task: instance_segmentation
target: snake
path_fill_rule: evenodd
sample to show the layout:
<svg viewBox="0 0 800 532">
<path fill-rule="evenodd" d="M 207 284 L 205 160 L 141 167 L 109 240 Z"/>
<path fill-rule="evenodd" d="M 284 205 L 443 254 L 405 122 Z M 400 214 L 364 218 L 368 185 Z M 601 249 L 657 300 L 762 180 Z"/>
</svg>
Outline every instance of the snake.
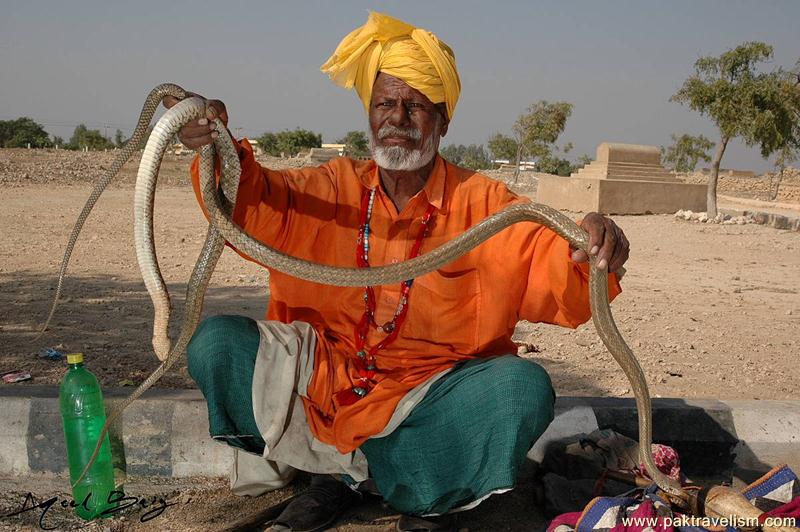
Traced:
<svg viewBox="0 0 800 532">
<path fill-rule="evenodd" d="M 129 396 L 111 409 L 90 460 L 73 486 L 83 478 L 95 460 L 109 427 L 129 405 L 160 379 L 185 352 L 199 321 L 206 289 L 226 241 L 253 259 L 275 270 L 312 282 L 340 286 L 368 286 L 400 282 L 418 277 L 442 267 L 514 223 L 533 222 L 546 226 L 568 241 L 572 248 L 585 250 L 590 259 L 589 284 L 591 315 L 599 336 L 630 382 L 638 411 L 639 459 L 659 489 L 683 501 L 687 496 L 678 483 L 661 472 L 654 463 L 652 452 L 652 406 L 645 375 L 637 359 L 615 324 L 608 300 L 608 270 L 598 267 L 596 257 L 588 252 L 588 234 L 566 215 L 548 206 L 532 202 L 513 204 L 479 222 L 455 238 L 413 259 L 394 264 L 364 268 L 339 267 L 315 263 L 296 258 L 268 246 L 249 235 L 232 221 L 231 214 L 241 171 L 234 143 L 225 126 L 217 119 L 217 139 L 200 149 L 200 177 L 202 196 L 211 222 L 200 254 L 187 284 L 186 301 L 179 336 L 173 345 L 167 332 L 171 311 L 170 299 L 158 265 L 153 235 L 153 204 L 159 166 L 164 153 L 181 127 L 188 122 L 205 116 L 206 104 L 202 98 L 190 96 L 178 85 L 167 83 L 156 87 L 147 96 L 135 131 L 110 168 L 96 183 L 71 232 L 59 273 L 55 298 L 42 333 L 46 329 L 55 312 L 70 257 L 84 222 L 103 191 L 142 140 L 158 105 L 166 95 L 173 96 L 181 101 L 166 112 L 153 129 L 143 153 L 137 177 L 134 204 L 134 234 L 136 253 L 143 279 L 154 306 L 153 348 L 161 363 L 147 379 Z M 219 186 L 215 174 L 215 157 L 219 159 L 221 170 Z"/>
</svg>

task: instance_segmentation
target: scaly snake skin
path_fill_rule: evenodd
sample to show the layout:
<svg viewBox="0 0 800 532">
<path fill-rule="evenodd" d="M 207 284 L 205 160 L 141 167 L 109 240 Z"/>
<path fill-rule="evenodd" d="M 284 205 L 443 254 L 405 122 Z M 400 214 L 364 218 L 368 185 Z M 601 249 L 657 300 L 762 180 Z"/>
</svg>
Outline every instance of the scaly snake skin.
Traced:
<svg viewBox="0 0 800 532">
<path fill-rule="evenodd" d="M 172 347 L 167 332 L 170 313 L 170 300 L 156 259 L 152 225 L 153 199 L 160 161 L 171 140 L 183 125 L 189 121 L 205 116 L 205 102 L 199 98 L 186 98 L 186 92 L 176 85 L 162 84 L 151 91 L 143 107 L 135 133 L 115 161 L 110 171 L 97 182 L 72 231 L 60 270 L 56 297 L 45 327 L 49 324 L 54 312 L 72 250 L 85 220 L 102 191 L 138 145 L 160 101 L 167 94 L 183 100 L 166 112 L 154 128 L 143 154 L 137 180 L 135 198 L 135 236 L 137 259 L 155 308 L 153 347 L 162 363 L 133 393 L 110 413 L 91 459 L 75 484 L 81 480 L 93 462 L 110 424 L 118 418 L 122 411 L 156 382 L 185 351 L 199 320 L 205 291 L 226 240 L 254 259 L 279 271 L 308 281 L 341 286 L 364 286 L 399 282 L 428 273 L 450 262 L 513 223 L 530 220 L 545 225 L 567 240 L 573 248 L 587 250 L 589 235 L 566 216 L 547 206 L 532 203 L 511 206 L 485 219 L 455 239 L 411 260 L 391 265 L 366 268 L 346 268 L 321 265 L 294 258 L 264 245 L 246 234 L 230 220 L 231 198 L 235 198 L 240 172 L 238 156 L 225 127 L 217 121 L 219 135 L 213 145 L 201 149 L 201 184 L 204 201 L 212 221 L 201 253 L 188 283 L 184 316 L 178 340 Z M 593 321 L 602 340 L 630 381 L 635 396 L 639 418 L 640 459 L 655 482 L 665 492 L 684 500 L 686 495 L 678 484 L 660 472 L 654 463 L 651 452 L 651 403 L 645 378 L 639 363 L 617 329 L 608 304 L 607 271 L 597 268 L 595 258 L 590 256 L 590 299 Z M 221 195 L 215 184 L 213 149 L 220 154 L 222 162 Z"/>
</svg>

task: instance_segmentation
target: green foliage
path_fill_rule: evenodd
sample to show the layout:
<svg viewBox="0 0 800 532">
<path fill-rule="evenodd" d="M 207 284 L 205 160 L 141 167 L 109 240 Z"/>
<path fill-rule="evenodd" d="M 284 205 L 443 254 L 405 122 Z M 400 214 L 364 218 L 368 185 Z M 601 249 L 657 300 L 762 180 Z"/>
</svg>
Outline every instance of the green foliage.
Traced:
<svg viewBox="0 0 800 532">
<path fill-rule="evenodd" d="M 516 140 L 500 133 L 496 133 L 490 137 L 487 144 L 493 160 L 503 160 L 514 161 L 517 155 L 518 145 Z"/>
<path fill-rule="evenodd" d="M 785 171 L 785 169 L 800 158 L 800 148 L 787 145 L 785 146 L 779 151 L 773 164 L 775 168 L 781 172 Z"/>
<path fill-rule="evenodd" d="M 537 170 L 541 172 L 562 176 L 569 176 L 577 168 L 567 159 L 552 155 L 548 155 L 547 157 L 541 158 L 537 161 Z"/>
<path fill-rule="evenodd" d="M 529 156 L 538 159 L 547 158 L 551 153 L 558 138 L 564 130 L 567 120 L 571 114 L 574 105 L 567 102 L 550 102 L 542 100 L 530 106 L 518 119 L 512 127 L 521 151 L 520 156 Z"/>
<path fill-rule="evenodd" d="M 113 149 L 114 145 L 111 141 L 102 135 L 99 130 L 89 130 L 84 124 L 80 124 L 75 129 L 70 140 L 64 148 L 75 150 L 82 150 L 86 148 L 90 150 L 96 150 Z"/>
<path fill-rule="evenodd" d="M 320 147 L 322 142 L 322 135 L 300 128 L 293 130 L 285 130 L 277 133 L 265 132 L 262 136 L 258 138 L 259 144 L 266 153 L 273 156 L 283 156 L 292 157 L 303 151 L 316 147 Z"/>
<path fill-rule="evenodd" d="M 345 150 L 346 154 L 353 157 L 363 157 L 370 154 L 369 144 L 366 133 L 362 131 L 348 131 L 345 136 L 335 141 L 337 143 L 346 145 Z"/>
<path fill-rule="evenodd" d="M 274 156 L 283 156 L 292 157 L 303 151 L 313 148 L 321 147 L 322 139 L 322 135 L 305 129 L 297 128 L 294 130 L 284 130 L 277 133 L 265 132 L 258 140 L 260 145 L 265 152 Z"/>
<path fill-rule="evenodd" d="M 800 158 L 800 151 L 798 148 L 786 145 L 780 150 L 774 162 L 774 166 L 776 175 L 770 177 L 770 200 L 775 200 L 777 199 L 781 183 L 783 179 L 786 168 Z"/>
<path fill-rule="evenodd" d="M 707 153 L 714 145 L 712 141 L 703 135 L 695 136 L 684 134 L 679 137 L 673 134 L 671 136 L 673 143 L 670 147 L 663 151 L 662 159 L 665 164 L 679 172 L 687 172 L 694 171 L 699 161 L 710 162 L 711 158 Z"/>
<path fill-rule="evenodd" d="M 779 68 L 771 72 L 759 72 L 756 67 L 772 59 L 773 47 L 762 42 L 747 42 L 716 57 L 703 57 L 696 61 L 694 74 L 688 78 L 671 100 L 686 105 L 711 119 L 719 129 L 720 139 L 712 164 L 712 174 L 709 180 L 708 213 L 710 217 L 716 216 L 716 186 L 719 166 L 728 142 L 738 136 L 749 146 L 759 145 L 762 156 L 766 157 L 786 146 L 798 146 L 800 142 L 800 112 L 800 96 L 794 75 Z"/>
<path fill-rule="evenodd" d="M 577 158 L 577 162 L 575 165 L 574 170 L 576 171 L 584 167 L 594 161 L 593 160 L 592 157 L 587 154 L 583 154 Z"/>
<path fill-rule="evenodd" d="M 13 148 L 22 148 L 27 147 L 29 143 L 31 148 L 42 148 L 51 145 L 48 134 L 44 130 L 42 126 L 30 118 L 26 117 L 22 117 L 15 120 L 0 121 L 0 147 Z"/>
<path fill-rule="evenodd" d="M 561 176 L 569 176 L 580 167 L 575 165 L 565 157 L 558 156 L 559 151 L 565 155 L 571 151 L 573 147 L 572 143 L 568 142 L 560 150 L 557 146 L 552 146 L 548 153 L 544 156 L 539 158 L 536 165 L 538 171 Z"/>
<path fill-rule="evenodd" d="M 266 132 L 257 139 L 260 147 L 265 153 L 276 157 L 281 155 L 280 151 L 278 148 L 277 137 L 274 133 L 270 132 Z"/>
<path fill-rule="evenodd" d="M 114 143 L 117 148 L 122 148 L 125 143 L 126 140 L 123 133 L 120 129 L 117 129 L 115 133 L 114 139 Z"/>
<path fill-rule="evenodd" d="M 285 154 L 294 156 L 300 152 L 315 147 L 321 147 L 322 139 L 322 135 L 301 128 L 297 128 L 292 131 L 287 130 L 277 133 L 277 142 L 279 150 Z"/>
<path fill-rule="evenodd" d="M 454 164 L 475 170 L 490 168 L 491 164 L 487 153 L 483 145 L 472 144 L 467 146 L 463 145 L 452 145 L 452 144 L 440 149 L 441 156 Z"/>
</svg>

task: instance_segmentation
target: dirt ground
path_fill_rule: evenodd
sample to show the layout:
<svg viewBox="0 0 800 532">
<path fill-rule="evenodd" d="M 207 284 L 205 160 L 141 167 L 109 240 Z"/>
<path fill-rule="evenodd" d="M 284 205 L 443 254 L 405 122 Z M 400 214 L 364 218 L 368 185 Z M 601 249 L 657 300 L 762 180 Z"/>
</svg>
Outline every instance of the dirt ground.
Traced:
<svg viewBox="0 0 800 532">
<path fill-rule="evenodd" d="M 1 479 L 4 489 L 0 494 L 0 532 L 32 532 L 44 529 L 69 531 L 79 529 L 91 532 L 210 532 L 242 532 L 255 529 L 244 526 L 253 515 L 258 515 L 275 506 L 281 501 L 303 490 L 308 484 L 308 477 L 299 477 L 289 487 L 256 497 L 238 497 L 230 493 L 226 479 L 204 478 L 170 480 L 161 478 L 136 478 L 126 483 L 124 504 L 129 506 L 111 518 L 86 523 L 60 506 L 62 500 L 71 500 L 65 480 L 60 483 L 61 489 L 54 489 L 52 480 L 47 478 L 18 480 Z M 489 499 L 476 510 L 462 514 L 459 521 L 460 530 L 479 531 L 505 531 L 528 532 L 542 529 L 546 522 L 534 501 L 536 497 L 533 483 L 523 480 L 515 490 Z M 345 513 L 331 530 L 339 532 L 387 532 L 395 530 L 395 523 L 400 515 L 373 496 Z M 30 491 L 39 503 L 57 496 L 58 502 L 45 512 L 40 507 L 11 517 L 2 517 L 20 511 Z"/>
<path fill-rule="evenodd" d="M 742 399 L 799 399 L 800 347 L 800 234 L 757 225 L 719 225 L 690 223 L 668 215 L 616 216 L 632 245 L 622 293 L 612 305 L 617 321 L 643 366 L 654 396 Z M 110 164 L 112 155 L 0 149 L 0 182 L 5 188 L 5 207 L 0 214 L 5 237 L 0 244 L 0 371 L 28 370 L 34 379 L 14 386 L 58 383 L 64 366 L 38 357 L 43 348 L 85 352 L 89 366 L 105 386 L 138 384 L 157 366 L 150 344 L 152 308 L 136 267 L 131 231 L 134 162 L 128 164 L 120 181 L 105 192 L 89 218 L 73 254 L 61 302 L 48 333 L 34 341 L 52 300 L 66 238 L 89 192 L 88 183 Z M 529 346 L 529 354 L 547 368 L 560 395 L 631 396 L 630 388 L 597 337 L 590 322 L 575 331 L 520 322 L 515 339 Z M 189 159 L 171 157 L 166 159 L 156 200 L 156 243 L 160 262 L 179 318 L 186 283 L 207 227 L 185 178 Z M 205 314 L 234 313 L 263 318 L 268 299 L 268 273 L 226 249 L 207 295 Z M 184 363 L 158 383 L 166 387 L 193 387 Z M 535 189 L 535 180 L 522 176 L 526 193 Z"/>
<path fill-rule="evenodd" d="M 619 326 L 641 362 L 654 397 L 745 399 L 800 399 L 800 364 L 800 234 L 757 225 L 720 225 L 689 223 L 669 215 L 615 216 L 632 244 L 621 296 L 611 305 Z M 23 370 L 32 373 L 32 380 L 0 387 L 58 383 L 65 369 L 62 363 L 40 359 L 39 352 L 49 346 L 65 352 L 84 351 L 88 366 L 105 386 L 133 386 L 143 381 L 158 364 L 150 346 L 151 306 L 136 266 L 131 225 L 135 163 L 129 163 L 119 181 L 104 193 L 87 222 L 72 258 L 60 305 L 48 333 L 34 340 L 52 302 L 58 269 L 69 232 L 89 192 L 91 183 L 110 163 L 113 155 L 0 149 L 0 182 L 5 192 L 0 224 L 4 232 L 0 245 L 0 371 Z M 591 323 L 574 330 L 520 322 L 515 337 L 524 352 L 547 368 L 559 395 L 632 396 L 628 383 L 596 336 Z M 166 157 L 156 201 L 156 241 L 160 262 L 179 318 L 186 283 L 207 227 L 185 178 L 189 158 Z M 117 519 L 102 525 L 111 530 L 223 530 L 222 520 L 269 506 L 288 490 L 245 502 L 230 495 L 223 482 L 216 480 L 166 493 L 175 498 L 198 489 L 194 504 L 170 506 L 156 528 L 146 528 L 134 514 L 125 521 Z M 206 298 L 205 315 L 233 313 L 262 318 L 268 301 L 268 273 L 226 249 L 217 268 Z M 529 530 L 531 524 L 544 522 L 529 503 L 531 494 L 523 489 L 494 499 L 471 517 L 470 530 L 496 529 L 499 521 L 506 530 Z M 394 522 L 390 512 L 375 505 L 348 515 L 337 530 L 390 530 Z M 163 387 L 194 387 L 182 362 L 158 383 Z M 25 498 L 20 486 L 0 496 L 0 514 L 6 515 Z M 725 186 L 724 194 L 759 198 L 752 190 L 770 190 L 750 183 L 745 191 Z M 0 521 L 1 527 L 35 526 L 35 520 Z M 535 179 L 522 176 L 523 192 L 534 193 Z M 143 493 L 158 493 L 152 481 Z"/>
</svg>

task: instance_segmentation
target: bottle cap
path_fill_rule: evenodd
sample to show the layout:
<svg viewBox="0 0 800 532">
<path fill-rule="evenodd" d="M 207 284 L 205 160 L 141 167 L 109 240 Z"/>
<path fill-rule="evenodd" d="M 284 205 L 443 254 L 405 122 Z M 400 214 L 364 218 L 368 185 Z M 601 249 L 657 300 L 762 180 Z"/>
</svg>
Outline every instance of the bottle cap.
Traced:
<svg viewBox="0 0 800 532">
<path fill-rule="evenodd" d="M 72 353 L 66 355 L 67 360 L 68 364 L 72 364 L 83 363 L 84 359 L 83 353 Z"/>
</svg>

